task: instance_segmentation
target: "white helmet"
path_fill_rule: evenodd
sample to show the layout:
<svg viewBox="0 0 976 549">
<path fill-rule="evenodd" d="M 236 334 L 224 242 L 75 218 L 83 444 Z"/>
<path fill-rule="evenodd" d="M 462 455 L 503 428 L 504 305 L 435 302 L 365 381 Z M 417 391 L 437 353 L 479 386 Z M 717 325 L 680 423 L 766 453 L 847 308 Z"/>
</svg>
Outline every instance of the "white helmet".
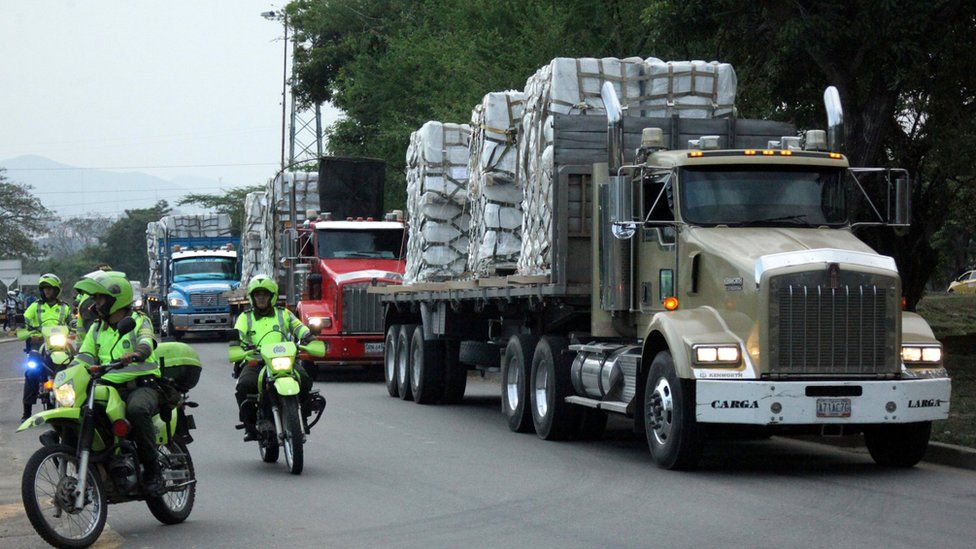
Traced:
<svg viewBox="0 0 976 549">
<path fill-rule="evenodd" d="M 11 290 L 7 292 L 7 295 L 11 297 L 15 297 L 16 296 L 16 292 L 12 290 Z"/>
</svg>

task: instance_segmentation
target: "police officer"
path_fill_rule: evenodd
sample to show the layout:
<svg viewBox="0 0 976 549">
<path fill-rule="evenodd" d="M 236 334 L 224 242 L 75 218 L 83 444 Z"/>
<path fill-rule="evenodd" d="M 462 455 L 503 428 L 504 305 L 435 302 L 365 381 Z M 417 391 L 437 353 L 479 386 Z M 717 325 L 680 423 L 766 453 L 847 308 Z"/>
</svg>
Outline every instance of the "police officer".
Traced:
<svg viewBox="0 0 976 549">
<path fill-rule="evenodd" d="M 27 343 L 28 350 L 39 348 L 44 339 L 40 331 L 43 326 L 68 326 L 70 318 L 70 307 L 59 299 L 61 291 L 61 279 L 54 274 L 48 273 L 41 276 L 39 280 L 39 288 L 42 298 L 32 303 L 24 313 L 25 325 L 30 332 L 30 337 Z M 23 393 L 23 419 L 25 420 L 31 416 L 31 409 L 39 394 L 39 388 L 44 376 L 42 366 L 38 366 L 25 368 L 25 381 Z"/>
<path fill-rule="evenodd" d="M 248 298 L 252 308 L 241 314 L 236 321 L 235 328 L 244 347 L 255 347 L 262 344 L 286 341 L 296 341 L 302 344 L 308 344 L 313 338 L 311 331 L 298 320 L 289 310 L 275 305 L 278 298 L 278 285 L 266 275 L 259 275 L 252 278 L 247 289 Z M 248 406 L 244 405 L 248 395 L 258 393 L 260 366 L 253 364 L 246 364 L 240 372 L 236 388 L 236 397 L 240 410 L 240 418 L 245 427 L 246 432 L 245 441 L 255 440 L 259 437 L 255 427 L 256 417 L 256 410 L 253 405 Z M 303 409 L 307 409 L 306 400 L 313 383 L 312 379 L 300 364 L 296 363 L 293 367 L 300 377 L 300 395 L 303 402 Z"/>
<path fill-rule="evenodd" d="M 140 461 L 143 467 L 146 490 L 151 494 L 157 494 L 163 485 L 156 453 L 152 417 L 159 413 L 159 391 L 157 387 L 160 371 L 154 351 L 155 345 L 151 324 L 145 316 L 132 311 L 133 289 L 123 273 L 112 271 L 94 271 L 75 284 L 75 289 L 91 296 L 98 319 L 88 332 L 75 360 L 86 365 L 103 365 L 118 361 L 125 365 L 102 376 L 102 382 L 115 385 L 126 404 L 126 416 L 132 427 L 130 437 L 136 444 Z M 128 315 L 135 320 L 135 328 L 127 334 L 120 334 L 117 330 L 118 323 Z"/>
</svg>

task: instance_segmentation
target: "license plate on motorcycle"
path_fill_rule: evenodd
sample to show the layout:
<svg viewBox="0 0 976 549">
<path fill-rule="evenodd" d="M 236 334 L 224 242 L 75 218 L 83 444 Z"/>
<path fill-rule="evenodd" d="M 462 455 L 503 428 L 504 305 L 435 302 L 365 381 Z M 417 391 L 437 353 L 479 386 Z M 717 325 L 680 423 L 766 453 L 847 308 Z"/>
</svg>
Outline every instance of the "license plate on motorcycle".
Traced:
<svg viewBox="0 0 976 549">
<path fill-rule="evenodd" d="M 384 342 L 375 342 L 371 343 L 364 343 L 364 350 L 365 354 L 382 354 L 384 351 Z"/>
<path fill-rule="evenodd" d="M 817 407 L 817 417 L 825 418 L 850 417 L 852 408 L 851 402 L 851 398 L 818 398 L 816 403 Z"/>
</svg>

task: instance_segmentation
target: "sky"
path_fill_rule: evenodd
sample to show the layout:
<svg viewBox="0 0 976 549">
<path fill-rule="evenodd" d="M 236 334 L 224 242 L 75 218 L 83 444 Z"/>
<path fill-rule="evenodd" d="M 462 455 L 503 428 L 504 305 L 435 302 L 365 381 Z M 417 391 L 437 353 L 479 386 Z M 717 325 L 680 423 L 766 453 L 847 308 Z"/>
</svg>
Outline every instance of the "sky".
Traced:
<svg viewBox="0 0 976 549">
<path fill-rule="evenodd" d="M 282 23 L 263 19 L 260 13 L 283 6 L 266 0 L 0 0 L 0 160 L 35 154 L 72 166 L 142 172 L 168 180 L 179 177 L 204 177 L 217 183 L 201 183 L 199 192 L 215 192 L 217 188 L 261 184 L 274 174 L 280 161 L 282 61 Z M 327 125 L 339 114 L 332 108 L 324 110 Z"/>
</svg>

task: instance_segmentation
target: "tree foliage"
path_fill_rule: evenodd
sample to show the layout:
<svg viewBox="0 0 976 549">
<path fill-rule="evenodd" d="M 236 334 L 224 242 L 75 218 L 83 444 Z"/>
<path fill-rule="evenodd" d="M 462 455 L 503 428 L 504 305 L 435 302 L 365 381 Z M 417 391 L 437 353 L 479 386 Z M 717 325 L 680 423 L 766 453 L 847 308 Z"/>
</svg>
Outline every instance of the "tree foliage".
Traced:
<svg viewBox="0 0 976 549">
<path fill-rule="evenodd" d="M 51 213 L 32 192 L 32 186 L 14 182 L 8 179 L 3 168 L 0 168 L 0 258 L 30 258 L 38 256 L 41 251 L 33 239 L 46 230 L 45 223 Z"/>
<path fill-rule="evenodd" d="M 429 119 L 463 122 L 485 92 L 523 87 L 527 76 L 554 57 L 653 56 L 665 59 L 719 59 L 735 65 L 739 82 L 737 105 L 741 116 L 791 121 L 799 128 L 824 128 L 822 93 L 827 84 L 838 86 L 845 111 L 846 153 L 854 166 L 900 166 L 909 170 L 915 182 L 913 227 L 904 235 L 885 229 L 864 230 L 860 235 L 879 251 L 897 258 L 910 306 L 916 302 L 938 264 L 952 270 L 973 259 L 956 257 L 950 266 L 943 260 L 963 244 L 970 246 L 975 236 L 966 203 L 955 198 L 970 186 L 976 150 L 971 144 L 976 133 L 976 58 L 969 49 L 976 40 L 976 3 L 963 0 L 800 0 L 793 2 L 742 2 L 738 0 L 560 0 L 420 0 L 412 3 L 393 0 L 297 0 L 288 6 L 302 47 L 297 57 L 295 87 L 305 102 L 331 100 L 346 116 L 328 130 L 331 153 L 380 157 L 388 161 L 387 207 L 402 206 L 404 197 L 404 156 L 410 132 Z"/>
<path fill-rule="evenodd" d="M 186 195 L 178 201 L 178 205 L 194 204 L 220 213 L 228 214 L 232 221 L 231 229 L 233 235 L 239 235 L 244 222 L 244 201 L 248 193 L 264 190 L 264 186 L 256 186 L 240 187 L 231 189 L 222 193 L 207 194 L 201 193 L 194 193 Z"/>
<path fill-rule="evenodd" d="M 146 244 L 146 225 L 150 222 L 157 221 L 172 211 L 165 200 L 161 200 L 151 207 L 147 208 L 125 210 L 125 215 L 113 224 L 101 239 L 96 261 L 92 263 L 91 270 L 95 267 L 94 263 L 101 262 L 108 263 L 115 270 L 124 271 L 131 280 L 143 280 L 148 273 L 149 268 L 148 263 Z"/>
</svg>

